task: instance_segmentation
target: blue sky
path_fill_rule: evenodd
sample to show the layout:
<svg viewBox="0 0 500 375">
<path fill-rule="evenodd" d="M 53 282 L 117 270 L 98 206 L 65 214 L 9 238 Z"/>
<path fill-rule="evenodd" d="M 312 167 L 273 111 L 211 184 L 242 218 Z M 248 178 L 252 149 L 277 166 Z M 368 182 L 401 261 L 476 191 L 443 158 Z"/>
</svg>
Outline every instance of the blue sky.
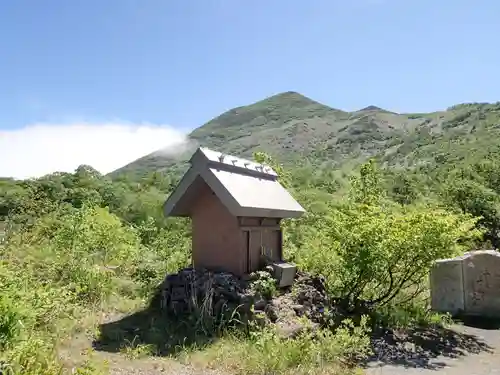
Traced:
<svg viewBox="0 0 500 375">
<path fill-rule="evenodd" d="M 438 110 L 460 102 L 500 100 L 500 49 L 497 44 L 500 33 L 500 2 L 492 0 L 477 2 L 461 0 L 352 0 L 348 1 L 326 0 L 189 0 L 5 0 L 0 2 L 0 158 L 0 174 L 37 175 L 58 169 L 74 169 L 81 162 L 105 163 L 98 169 L 107 171 L 155 149 L 178 141 L 184 133 L 228 109 L 253 102 L 280 92 L 293 90 L 337 108 L 352 110 L 372 104 L 396 111 L 409 112 Z M 37 156 L 39 166 L 34 169 L 25 152 L 21 163 L 19 153 L 29 145 L 53 156 L 45 161 Z M 114 135 L 118 130 L 123 143 L 112 146 Z M 94 136 L 101 137 L 100 145 L 92 144 L 92 154 L 88 150 Z M 85 140 L 85 147 L 71 144 L 76 140 Z M 116 157 L 103 157 L 104 152 L 113 153 Z"/>
</svg>

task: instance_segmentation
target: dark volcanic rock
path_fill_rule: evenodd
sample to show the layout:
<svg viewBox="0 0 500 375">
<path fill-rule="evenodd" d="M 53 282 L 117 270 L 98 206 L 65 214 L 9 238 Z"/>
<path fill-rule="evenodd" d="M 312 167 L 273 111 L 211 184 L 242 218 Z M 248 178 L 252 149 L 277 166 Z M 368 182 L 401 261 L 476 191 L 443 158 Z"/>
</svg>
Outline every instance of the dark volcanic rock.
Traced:
<svg viewBox="0 0 500 375">
<path fill-rule="evenodd" d="M 239 321 L 245 322 L 251 319 L 262 325 L 275 323 L 279 331 L 286 337 L 296 336 L 297 332 L 302 332 L 302 324 L 298 322 L 298 317 L 306 316 L 315 324 L 323 324 L 325 320 L 325 308 L 331 305 L 326 291 L 324 280 L 320 277 L 314 277 L 302 272 L 297 273 L 293 288 L 278 291 L 272 298 L 264 298 L 253 283 L 264 277 L 271 278 L 272 269 L 253 274 L 244 279 L 238 277 L 230 273 L 187 268 L 181 270 L 176 274 L 167 275 L 165 279 L 160 285 L 151 303 L 153 308 L 158 308 L 169 314 L 177 315 L 196 313 L 208 314 L 213 317 L 224 315 L 238 316 Z"/>
</svg>

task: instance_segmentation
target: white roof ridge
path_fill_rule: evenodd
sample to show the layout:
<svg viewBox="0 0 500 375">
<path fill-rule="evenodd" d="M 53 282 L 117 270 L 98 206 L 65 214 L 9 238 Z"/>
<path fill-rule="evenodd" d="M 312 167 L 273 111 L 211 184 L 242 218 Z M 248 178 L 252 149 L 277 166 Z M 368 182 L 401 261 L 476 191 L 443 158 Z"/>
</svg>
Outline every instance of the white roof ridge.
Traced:
<svg viewBox="0 0 500 375">
<path fill-rule="evenodd" d="M 196 154 L 201 153 L 207 160 L 207 162 L 216 167 L 234 172 L 249 173 L 253 175 L 260 175 L 264 177 L 276 179 L 278 175 L 270 166 L 236 156 L 217 151 L 203 147 L 199 147 L 191 160 L 191 164 L 193 164 Z"/>
</svg>

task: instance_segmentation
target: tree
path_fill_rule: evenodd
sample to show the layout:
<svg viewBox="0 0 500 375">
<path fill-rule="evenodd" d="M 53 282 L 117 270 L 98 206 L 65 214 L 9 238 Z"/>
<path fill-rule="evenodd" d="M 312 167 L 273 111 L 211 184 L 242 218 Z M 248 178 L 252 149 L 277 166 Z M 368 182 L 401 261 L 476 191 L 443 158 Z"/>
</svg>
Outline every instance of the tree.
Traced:
<svg viewBox="0 0 500 375">
<path fill-rule="evenodd" d="M 450 206 L 459 208 L 464 213 L 468 213 L 478 218 L 477 225 L 485 230 L 485 239 L 490 241 L 497 248 L 500 244 L 500 196 L 494 191 L 477 181 L 461 178 L 457 178 L 450 181 L 443 189 L 442 197 Z"/>
<path fill-rule="evenodd" d="M 295 250 L 295 259 L 300 267 L 325 276 L 331 292 L 339 298 L 341 304 L 347 309 L 356 309 L 361 303 L 372 310 L 388 304 L 395 300 L 403 302 L 412 300 L 426 289 L 426 281 L 430 267 L 435 260 L 460 254 L 469 248 L 470 244 L 482 234 L 474 229 L 476 220 L 467 214 L 454 214 L 434 206 L 426 205 L 410 205 L 403 207 L 390 202 L 384 195 L 380 186 L 380 174 L 372 161 L 362 166 L 359 176 L 352 180 L 351 196 L 343 202 L 333 202 L 328 213 L 322 217 L 317 217 L 313 229 L 309 229 L 303 244 Z"/>
</svg>

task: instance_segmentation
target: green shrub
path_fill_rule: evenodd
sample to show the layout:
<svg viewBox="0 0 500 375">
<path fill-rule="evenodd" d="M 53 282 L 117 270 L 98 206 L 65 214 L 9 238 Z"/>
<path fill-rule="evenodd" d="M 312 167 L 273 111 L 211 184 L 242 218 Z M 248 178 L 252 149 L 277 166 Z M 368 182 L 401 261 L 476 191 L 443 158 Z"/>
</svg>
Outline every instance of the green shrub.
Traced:
<svg viewBox="0 0 500 375">
<path fill-rule="evenodd" d="M 348 200 L 337 204 L 332 204 L 329 212 L 314 223 L 314 229 L 307 232 L 308 237 L 303 242 L 309 245 L 297 247 L 293 255 L 300 268 L 324 275 L 327 279 L 330 290 L 350 307 L 354 307 L 362 300 L 370 307 L 377 308 L 399 298 L 404 293 L 410 301 L 426 290 L 426 280 L 432 263 L 437 259 L 446 258 L 463 253 L 482 233 L 474 229 L 476 219 L 464 214 L 454 214 L 435 207 L 414 204 L 403 207 L 387 201 L 381 193 L 376 170 L 369 164 L 364 166 L 361 175 L 353 184 L 353 190 Z"/>
<path fill-rule="evenodd" d="M 51 342 L 39 337 L 33 336 L 28 339 L 20 342 L 12 349 L 0 354 L 0 362 L 4 362 L 5 373 L 15 375 L 61 375 L 63 372 L 62 366 L 58 361 L 54 348 Z"/>
<path fill-rule="evenodd" d="M 76 211 L 66 212 L 59 217 L 53 214 L 40 218 L 32 229 L 10 246 L 23 249 L 22 259 L 28 266 L 34 262 L 34 272 L 41 281 L 54 282 L 69 289 L 82 304 L 99 302 L 117 290 L 117 285 L 114 281 L 116 277 L 123 276 L 127 277 L 133 273 L 136 266 L 140 261 L 141 246 L 136 232 L 132 227 L 126 226 L 115 216 L 106 209 L 89 206 Z M 46 234 L 47 230 L 52 234 L 49 238 Z"/>
<path fill-rule="evenodd" d="M 9 296 L 3 293 L 0 297 L 0 351 L 8 349 L 20 335 L 22 326 L 22 317 L 19 311 L 15 308 L 16 304 Z"/>
<path fill-rule="evenodd" d="M 277 288 L 277 283 L 271 274 L 265 271 L 258 271 L 251 274 L 250 276 L 252 280 L 250 286 L 254 293 L 259 295 L 266 299 L 270 299 L 276 294 Z"/>
</svg>

